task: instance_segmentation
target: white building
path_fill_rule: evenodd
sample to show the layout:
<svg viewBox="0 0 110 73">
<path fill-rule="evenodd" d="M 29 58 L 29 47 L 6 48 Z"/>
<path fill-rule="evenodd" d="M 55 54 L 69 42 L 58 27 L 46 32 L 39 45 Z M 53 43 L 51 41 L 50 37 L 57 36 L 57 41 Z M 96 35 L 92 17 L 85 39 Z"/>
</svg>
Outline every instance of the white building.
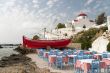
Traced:
<svg viewBox="0 0 110 73">
<path fill-rule="evenodd" d="M 110 31 L 110 16 L 107 17 L 107 23 L 109 33 Z"/>
<path fill-rule="evenodd" d="M 81 13 L 75 18 L 77 19 L 72 20 L 72 24 L 74 25 L 76 30 L 78 29 L 82 29 L 85 25 L 86 28 L 89 28 L 93 26 L 94 24 L 95 26 L 95 22 L 94 21 L 89 19 L 87 14 L 83 13 Z"/>
<path fill-rule="evenodd" d="M 65 24 L 66 28 L 68 28 L 72 27 L 72 23 L 70 22 L 69 22 Z"/>
</svg>

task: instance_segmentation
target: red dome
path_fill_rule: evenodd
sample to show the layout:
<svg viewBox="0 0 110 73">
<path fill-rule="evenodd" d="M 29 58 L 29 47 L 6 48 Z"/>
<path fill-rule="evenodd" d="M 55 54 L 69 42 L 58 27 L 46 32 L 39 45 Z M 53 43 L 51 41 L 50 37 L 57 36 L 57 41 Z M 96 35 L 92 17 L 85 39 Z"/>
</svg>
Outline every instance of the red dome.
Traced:
<svg viewBox="0 0 110 73">
<path fill-rule="evenodd" d="M 74 22 L 77 22 L 79 20 L 74 20 Z"/>
<path fill-rule="evenodd" d="M 87 16 L 87 14 L 83 13 L 82 13 L 77 16 Z"/>
</svg>

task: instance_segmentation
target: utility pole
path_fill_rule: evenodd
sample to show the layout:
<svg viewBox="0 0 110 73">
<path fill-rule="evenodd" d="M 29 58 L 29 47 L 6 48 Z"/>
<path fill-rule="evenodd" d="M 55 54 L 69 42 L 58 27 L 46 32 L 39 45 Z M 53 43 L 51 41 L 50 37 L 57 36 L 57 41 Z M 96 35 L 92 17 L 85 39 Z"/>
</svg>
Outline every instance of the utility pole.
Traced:
<svg viewBox="0 0 110 73">
<path fill-rule="evenodd" d="M 45 39 L 46 28 L 44 28 L 44 37 Z"/>
<path fill-rule="evenodd" d="M 75 28 L 73 24 L 71 24 L 72 26 L 72 32 L 76 31 L 75 30 Z"/>
</svg>

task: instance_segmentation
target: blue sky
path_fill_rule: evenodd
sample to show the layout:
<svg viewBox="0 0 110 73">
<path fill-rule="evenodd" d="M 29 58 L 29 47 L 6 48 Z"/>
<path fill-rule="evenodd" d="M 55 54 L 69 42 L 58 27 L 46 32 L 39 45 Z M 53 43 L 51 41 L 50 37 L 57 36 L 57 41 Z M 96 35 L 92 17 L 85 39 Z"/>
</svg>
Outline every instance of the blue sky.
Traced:
<svg viewBox="0 0 110 73">
<path fill-rule="evenodd" d="M 45 27 L 49 29 L 54 29 L 56 24 L 60 22 L 65 23 L 68 21 L 70 21 L 76 17 L 80 12 L 84 12 L 84 13 L 88 14 L 89 18 L 91 19 L 95 19 L 97 15 L 103 12 L 106 12 L 107 15 L 110 15 L 110 8 L 109 10 L 110 4 L 110 0 L 0 0 L 0 35 L 0 41 L 3 43 L 18 43 L 22 41 L 22 35 L 30 35 L 39 31 L 43 31 L 41 30 Z"/>
</svg>

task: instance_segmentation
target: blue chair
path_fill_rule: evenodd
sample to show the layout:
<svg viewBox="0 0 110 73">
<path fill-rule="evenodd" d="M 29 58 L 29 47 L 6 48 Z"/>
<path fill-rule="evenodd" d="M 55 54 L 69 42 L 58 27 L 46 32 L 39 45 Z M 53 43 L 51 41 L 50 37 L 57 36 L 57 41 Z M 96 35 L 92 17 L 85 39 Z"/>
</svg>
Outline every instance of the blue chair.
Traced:
<svg viewBox="0 0 110 73">
<path fill-rule="evenodd" d="M 39 57 L 43 58 L 43 57 L 45 50 L 41 49 L 39 51 Z"/>
<path fill-rule="evenodd" d="M 108 55 L 105 53 L 103 53 L 102 56 L 102 58 L 108 58 Z"/>
<path fill-rule="evenodd" d="M 77 52 L 74 52 L 73 55 L 77 55 Z"/>
<path fill-rule="evenodd" d="M 68 55 L 72 55 L 74 53 L 72 51 L 68 51 L 67 53 Z"/>
<path fill-rule="evenodd" d="M 73 59 L 73 64 L 75 64 L 78 58 L 76 55 Z"/>
<path fill-rule="evenodd" d="M 84 51 L 81 51 L 77 54 L 80 55 L 84 55 Z"/>
<path fill-rule="evenodd" d="M 77 59 L 79 60 L 83 59 L 83 55 L 77 55 Z"/>
<path fill-rule="evenodd" d="M 83 59 L 92 59 L 94 57 L 91 55 L 83 55 Z"/>
<path fill-rule="evenodd" d="M 89 59 L 93 59 L 93 55 L 88 55 L 89 57 Z"/>
<path fill-rule="evenodd" d="M 59 56 L 57 56 L 56 59 L 56 63 L 55 63 L 57 68 L 61 68 L 62 70 L 63 66 L 63 57 Z"/>
<path fill-rule="evenodd" d="M 68 64 L 69 66 L 73 65 L 73 58 L 69 57 L 68 60 Z"/>
<path fill-rule="evenodd" d="M 92 51 L 92 54 L 97 54 L 97 52 L 96 51 Z"/>
<path fill-rule="evenodd" d="M 83 59 L 89 59 L 89 55 L 83 55 Z"/>
<path fill-rule="evenodd" d="M 91 66 L 91 70 L 92 72 L 90 73 L 100 73 L 100 61 L 98 60 L 93 60 Z"/>
<path fill-rule="evenodd" d="M 72 50 L 76 52 L 76 48 L 72 48 L 75 50 Z"/>
<path fill-rule="evenodd" d="M 57 53 L 52 50 L 50 50 L 49 55 L 57 55 L 55 54 Z"/>
<path fill-rule="evenodd" d="M 74 52 L 70 49 L 67 50 L 63 52 L 67 53 L 68 55 L 72 55 L 73 53 Z"/>
<path fill-rule="evenodd" d="M 63 55 L 66 56 L 67 56 L 67 52 L 63 52 Z"/>
</svg>

